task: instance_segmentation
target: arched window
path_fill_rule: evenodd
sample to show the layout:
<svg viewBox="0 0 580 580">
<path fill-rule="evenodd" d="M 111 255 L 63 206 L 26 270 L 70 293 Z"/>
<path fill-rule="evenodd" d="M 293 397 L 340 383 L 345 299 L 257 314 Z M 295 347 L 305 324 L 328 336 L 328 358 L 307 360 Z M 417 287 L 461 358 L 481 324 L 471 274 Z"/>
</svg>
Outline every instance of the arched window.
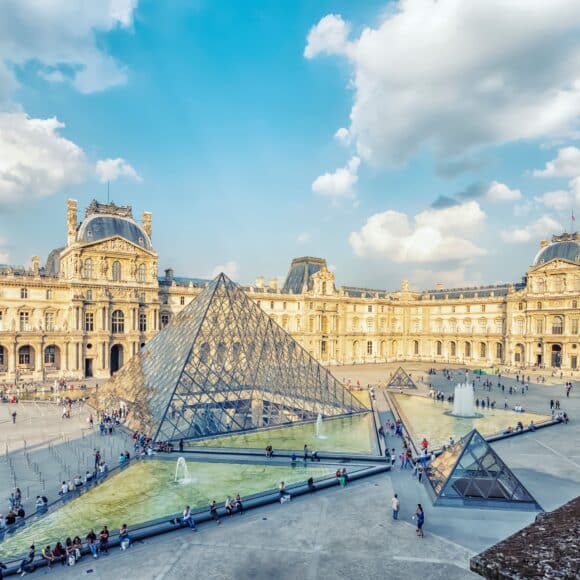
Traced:
<svg viewBox="0 0 580 580">
<path fill-rule="evenodd" d="M 138 282 L 145 282 L 146 280 L 146 271 L 145 264 L 140 264 L 137 269 L 136 276 Z"/>
<path fill-rule="evenodd" d="M 124 333 L 124 313 L 120 310 L 115 310 L 112 314 L 112 333 Z"/>
<path fill-rule="evenodd" d="M 112 265 L 112 280 L 117 282 L 122 280 L 121 279 L 121 265 L 119 261 L 114 261 Z"/>
<path fill-rule="evenodd" d="M 94 275 L 94 267 L 93 262 L 91 258 L 88 258 L 84 260 L 82 277 L 86 279 L 92 279 Z"/>
<path fill-rule="evenodd" d="M 18 362 L 19 366 L 24 367 L 32 368 L 34 365 L 34 349 L 29 345 L 24 345 L 19 348 L 18 353 Z"/>
<path fill-rule="evenodd" d="M 552 320 L 552 334 L 556 334 L 559 335 L 563 334 L 563 318 L 559 316 L 555 316 Z"/>
<path fill-rule="evenodd" d="M 457 356 L 456 355 L 456 343 L 453 341 L 451 341 L 450 346 L 450 355 L 453 357 Z"/>
<path fill-rule="evenodd" d="M 442 343 L 441 341 L 437 341 L 436 344 L 436 352 L 437 356 L 441 356 L 442 354 Z"/>
<path fill-rule="evenodd" d="M 465 357 L 467 358 L 471 358 L 471 343 L 467 342 L 465 344 Z"/>
<path fill-rule="evenodd" d="M 414 342 L 414 353 L 415 355 L 419 355 L 419 343 L 416 339 Z"/>
<path fill-rule="evenodd" d="M 480 358 L 486 358 L 487 354 L 487 349 L 486 344 L 482 342 L 479 346 L 479 351 Z"/>
<path fill-rule="evenodd" d="M 54 345 L 50 345 L 45 348 L 44 353 L 44 364 L 47 365 L 56 366 L 58 361 L 58 348 Z"/>
</svg>

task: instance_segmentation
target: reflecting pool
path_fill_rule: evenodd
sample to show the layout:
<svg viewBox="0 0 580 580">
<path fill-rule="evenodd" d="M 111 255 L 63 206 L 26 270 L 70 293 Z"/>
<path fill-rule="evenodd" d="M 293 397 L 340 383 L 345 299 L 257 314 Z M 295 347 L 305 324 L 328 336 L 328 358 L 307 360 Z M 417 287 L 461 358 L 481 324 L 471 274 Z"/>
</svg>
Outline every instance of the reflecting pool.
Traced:
<svg viewBox="0 0 580 580">
<path fill-rule="evenodd" d="M 531 413 L 521 413 L 510 410 L 498 409 L 484 409 L 480 407 L 476 410 L 482 417 L 462 418 L 444 414 L 453 410 L 453 405 L 446 402 L 440 402 L 427 397 L 402 394 L 392 394 L 394 398 L 406 427 L 417 445 L 425 437 L 432 448 L 438 448 L 447 443 L 450 435 L 456 441 L 475 428 L 483 435 L 487 437 L 504 431 L 510 426 L 515 428 L 519 420 L 526 428 L 532 420 L 536 425 L 552 419 L 550 416 Z"/>
<path fill-rule="evenodd" d="M 192 441 L 187 444 L 193 446 L 248 448 L 257 449 L 263 449 L 268 445 L 272 445 L 274 449 L 293 450 L 301 451 L 306 443 L 310 450 L 346 452 L 365 454 L 377 454 L 377 442 L 372 413 L 361 415 L 323 420 L 320 429 L 319 437 L 317 437 L 316 423 L 310 423 L 233 435 L 224 436 L 198 441 Z"/>
<path fill-rule="evenodd" d="M 130 526 L 180 512 L 187 504 L 194 508 L 204 508 L 214 499 L 222 508 L 227 495 L 234 496 L 238 493 L 243 497 L 262 491 L 276 489 L 282 480 L 288 485 L 304 481 L 311 477 L 316 478 L 334 474 L 334 466 L 319 467 L 309 466 L 283 467 L 260 465 L 190 462 L 186 462 L 191 479 L 187 484 L 175 483 L 176 461 L 162 460 L 147 460 L 135 464 L 107 480 L 90 491 L 37 521 L 23 528 L 0 543 L 0 556 L 17 555 L 25 552 L 30 544 L 35 543 L 38 552 L 42 547 L 78 534 L 83 540 L 91 526 L 98 533 L 103 525 L 108 525 L 110 530 L 116 532 L 124 522 Z"/>
</svg>

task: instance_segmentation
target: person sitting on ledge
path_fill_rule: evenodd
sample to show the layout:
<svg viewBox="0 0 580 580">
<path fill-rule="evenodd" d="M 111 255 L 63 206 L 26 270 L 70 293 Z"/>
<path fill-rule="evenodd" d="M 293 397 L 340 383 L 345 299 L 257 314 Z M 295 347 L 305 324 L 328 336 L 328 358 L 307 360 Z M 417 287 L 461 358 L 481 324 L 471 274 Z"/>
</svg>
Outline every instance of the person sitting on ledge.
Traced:
<svg viewBox="0 0 580 580">
<path fill-rule="evenodd" d="M 272 458 L 273 456 L 273 449 L 272 445 L 268 445 L 265 449 L 266 454 L 266 458 Z"/>
<path fill-rule="evenodd" d="M 514 431 L 512 427 L 510 426 L 508 426 L 506 430 L 502 433 L 505 434 L 512 434 Z"/>
<path fill-rule="evenodd" d="M 232 515 L 235 509 L 235 505 L 234 500 L 233 500 L 228 496 L 226 499 L 224 506 L 226 511 L 226 515 L 230 516 Z"/>
<path fill-rule="evenodd" d="M 318 456 L 318 452 L 316 451 L 314 451 L 311 456 L 311 460 L 312 462 L 316 461 L 320 461 L 319 457 Z"/>
<path fill-rule="evenodd" d="M 236 506 L 238 510 L 238 512 L 241 516 L 243 513 L 243 505 L 242 500 L 239 493 L 236 496 L 235 500 Z"/>
<path fill-rule="evenodd" d="M 517 422 L 516 431 L 523 431 L 523 423 L 520 421 Z"/>
<path fill-rule="evenodd" d="M 528 427 L 529 431 L 535 431 L 536 429 L 535 424 L 534 426 L 533 420 L 531 420 Z"/>
<path fill-rule="evenodd" d="M 310 477 L 307 481 L 308 488 L 310 492 L 314 492 L 316 488 L 314 481 L 312 477 Z"/>
</svg>

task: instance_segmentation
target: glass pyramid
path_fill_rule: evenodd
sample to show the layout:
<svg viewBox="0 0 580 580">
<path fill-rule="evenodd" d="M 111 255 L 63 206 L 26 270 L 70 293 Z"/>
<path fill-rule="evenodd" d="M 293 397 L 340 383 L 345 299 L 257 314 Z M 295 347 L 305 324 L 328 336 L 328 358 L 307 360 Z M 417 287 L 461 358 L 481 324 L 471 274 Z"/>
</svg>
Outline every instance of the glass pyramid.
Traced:
<svg viewBox="0 0 580 580">
<path fill-rule="evenodd" d="M 393 375 L 387 384 L 387 388 L 413 389 L 417 388 L 415 384 L 412 380 L 408 373 L 400 366 Z"/>
<path fill-rule="evenodd" d="M 166 441 L 204 437 L 284 424 L 315 420 L 320 413 L 324 418 L 368 411 L 351 393 L 255 304 L 239 287 L 221 273 L 187 306 L 135 356 L 99 391 L 97 403 L 100 408 L 106 408 L 124 401 L 129 409 L 128 426 L 134 429 L 142 429 L 156 440 Z"/>
<path fill-rule="evenodd" d="M 436 495 L 435 503 L 439 505 L 463 505 L 487 507 L 504 507 L 516 509 L 542 510 L 536 501 L 478 431 L 474 429 L 458 442 L 446 450 L 433 461 L 428 472 L 429 481 Z"/>
</svg>

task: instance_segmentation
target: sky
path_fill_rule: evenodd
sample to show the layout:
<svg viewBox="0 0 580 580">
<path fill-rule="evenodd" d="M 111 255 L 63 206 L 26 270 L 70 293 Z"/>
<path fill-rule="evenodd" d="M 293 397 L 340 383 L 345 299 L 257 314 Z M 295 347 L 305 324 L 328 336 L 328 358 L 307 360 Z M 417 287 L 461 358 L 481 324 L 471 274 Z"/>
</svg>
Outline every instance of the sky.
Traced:
<svg viewBox="0 0 580 580">
<path fill-rule="evenodd" d="M 257 276 L 284 277 L 292 258 L 305 255 L 325 257 L 339 284 L 396 290 L 405 278 L 418 290 L 440 283 L 454 287 L 519 281 L 533 261 L 541 239 L 576 228 L 571 215 L 580 213 L 580 0 L 488 0 L 484 3 L 455 0 L 349 1 L 271 0 L 100 0 L 70 1 L 0 0 L 0 262 L 26 266 L 34 254 L 45 260 L 51 250 L 65 243 L 66 198 L 78 199 L 81 211 L 94 198 L 105 203 L 109 187 L 111 202 L 131 205 L 137 218 L 144 209 L 153 212 L 153 245 L 159 254 L 160 270 L 171 266 L 179 276 L 209 277 L 223 270 L 241 283 L 251 283 Z"/>
</svg>

